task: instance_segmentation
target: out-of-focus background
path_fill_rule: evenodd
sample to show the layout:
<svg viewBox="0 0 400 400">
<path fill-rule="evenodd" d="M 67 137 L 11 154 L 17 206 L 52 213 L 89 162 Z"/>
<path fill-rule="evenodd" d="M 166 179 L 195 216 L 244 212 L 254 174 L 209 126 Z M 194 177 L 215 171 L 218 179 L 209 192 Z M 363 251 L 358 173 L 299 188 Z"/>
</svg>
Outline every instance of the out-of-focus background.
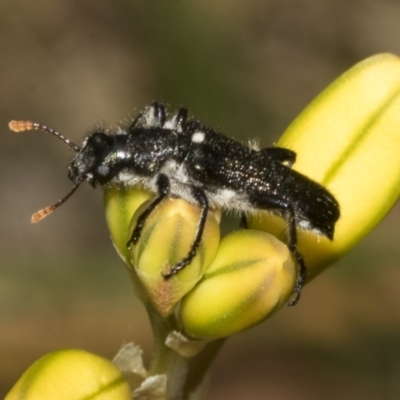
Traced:
<svg viewBox="0 0 400 400">
<path fill-rule="evenodd" d="M 9 119 L 32 119 L 53 127 L 78 143 L 97 122 L 114 122 L 133 114 L 155 100 L 162 100 L 174 107 L 187 106 L 198 117 L 225 133 L 241 139 L 258 138 L 263 146 L 271 145 L 295 116 L 328 84 L 353 64 L 375 53 L 386 52 L 400 53 L 400 2 L 393 0 L 245 0 L 189 0 L 45 1 L 14 0 L 0 2 L 0 168 L 1 180 L 0 215 L 0 398 L 35 359 L 52 350 L 68 347 L 78 347 L 112 357 L 123 343 L 133 340 L 151 352 L 151 334 L 144 310 L 133 294 L 127 274 L 110 244 L 102 210 L 102 192 L 85 185 L 57 212 L 38 225 L 30 225 L 30 214 L 64 196 L 71 187 L 66 175 L 66 167 L 72 155 L 71 150 L 45 133 L 11 134 L 6 127 Z M 306 288 L 297 308 L 283 310 L 260 326 L 230 339 L 217 360 L 211 382 L 210 399 L 400 399 L 400 209 L 397 205 L 383 223 L 349 255 Z"/>
</svg>

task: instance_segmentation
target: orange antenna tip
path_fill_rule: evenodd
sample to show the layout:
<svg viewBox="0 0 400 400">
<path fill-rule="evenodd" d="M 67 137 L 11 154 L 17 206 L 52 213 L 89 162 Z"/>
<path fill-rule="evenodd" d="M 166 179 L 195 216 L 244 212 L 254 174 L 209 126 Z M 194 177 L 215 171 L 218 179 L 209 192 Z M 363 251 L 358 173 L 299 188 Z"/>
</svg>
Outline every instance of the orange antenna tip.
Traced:
<svg viewBox="0 0 400 400">
<path fill-rule="evenodd" d="M 73 186 L 72 190 L 63 198 L 59 200 L 54 204 L 43 209 L 33 214 L 31 218 L 31 223 L 36 223 L 40 221 L 53 212 L 70 198 L 78 188 L 83 181 L 80 181 Z"/>
<path fill-rule="evenodd" d="M 8 125 L 10 130 L 16 132 L 21 132 L 35 129 L 34 124 L 32 121 L 23 121 L 11 120 Z"/>
<path fill-rule="evenodd" d="M 31 218 L 31 223 L 35 223 L 39 222 L 54 211 L 55 209 L 55 207 L 53 206 L 49 206 L 33 214 Z"/>
</svg>

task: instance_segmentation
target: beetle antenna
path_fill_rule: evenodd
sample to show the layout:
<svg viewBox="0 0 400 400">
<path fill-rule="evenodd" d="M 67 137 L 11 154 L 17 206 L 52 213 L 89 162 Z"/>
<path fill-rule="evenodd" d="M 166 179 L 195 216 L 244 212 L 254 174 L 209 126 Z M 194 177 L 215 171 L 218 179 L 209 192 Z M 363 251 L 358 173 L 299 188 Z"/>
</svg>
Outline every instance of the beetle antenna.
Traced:
<svg viewBox="0 0 400 400">
<path fill-rule="evenodd" d="M 21 132 L 29 130 L 41 130 L 49 133 L 55 136 L 71 147 L 75 152 L 78 152 L 82 149 L 74 143 L 58 132 L 44 125 L 35 122 L 29 121 L 18 121 L 14 120 L 9 122 L 9 129 L 15 132 Z"/>
<path fill-rule="evenodd" d="M 56 203 L 41 210 L 40 210 L 32 215 L 31 220 L 32 223 L 36 223 L 40 221 L 50 214 L 67 201 L 74 193 L 78 188 L 83 181 L 82 181 L 78 183 L 77 183 L 67 195 L 61 199 L 56 202 Z"/>
</svg>

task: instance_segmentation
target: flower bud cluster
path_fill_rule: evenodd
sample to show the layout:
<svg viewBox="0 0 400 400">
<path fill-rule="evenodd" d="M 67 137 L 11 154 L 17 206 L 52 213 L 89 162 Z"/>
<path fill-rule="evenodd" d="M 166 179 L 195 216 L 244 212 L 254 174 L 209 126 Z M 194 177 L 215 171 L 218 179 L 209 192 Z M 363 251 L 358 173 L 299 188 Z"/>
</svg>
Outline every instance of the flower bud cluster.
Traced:
<svg viewBox="0 0 400 400">
<path fill-rule="evenodd" d="M 270 234 L 249 230 L 243 230 L 232 233 L 220 241 L 220 232 L 219 227 L 220 213 L 216 211 L 209 212 L 201 243 L 192 262 L 180 272 L 167 279 L 164 276 L 173 266 L 187 255 L 196 234 L 200 213 L 199 208 L 180 199 L 165 198 L 146 220 L 138 242 L 127 251 L 126 245 L 137 223 L 138 218 L 149 203 L 144 195 L 141 204 L 133 202 L 136 196 L 142 196 L 142 192 L 134 188 L 130 189 L 113 187 L 106 190 L 106 198 L 114 201 L 117 195 L 119 207 L 115 207 L 114 203 L 106 200 L 107 219 L 112 233 L 119 220 L 118 235 L 113 239 L 118 251 L 124 258 L 130 269 L 134 270 L 149 299 L 161 315 L 166 317 L 177 310 L 176 306 L 183 299 L 178 312 L 185 331 L 192 337 L 201 338 L 213 338 L 226 336 L 249 327 L 259 322 L 286 302 L 291 295 L 297 273 L 289 251 L 285 245 Z M 120 215 L 120 209 L 133 211 L 130 222 Z M 136 204 L 136 210 L 132 210 L 131 204 Z M 120 237 L 122 225 L 125 233 Z"/>
</svg>

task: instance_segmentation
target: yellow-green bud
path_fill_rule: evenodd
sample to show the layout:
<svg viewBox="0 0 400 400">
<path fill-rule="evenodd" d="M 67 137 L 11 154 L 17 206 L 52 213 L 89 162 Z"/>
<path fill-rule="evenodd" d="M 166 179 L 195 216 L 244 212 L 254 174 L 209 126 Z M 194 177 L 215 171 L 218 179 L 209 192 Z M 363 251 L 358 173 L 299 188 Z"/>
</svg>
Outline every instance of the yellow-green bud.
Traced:
<svg viewBox="0 0 400 400">
<path fill-rule="evenodd" d="M 116 366 L 110 361 L 97 355 L 82 350 L 68 349 L 50 353 L 37 360 L 20 378 L 5 398 L 5 400 L 17 400 L 21 399 L 30 400 L 79 400 L 83 399 L 104 400 L 132 400 L 129 386 Z"/>
<path fill-rule="evenodd" d="M 130 238 L 130 227 L 133 216 L 138 209 L 142 204 L 150 199 L 153 196 L 148 192 L 138 188 L 128 188 L 124 185 L 109 185 L 105 187 L 104 196 L 106 216 L 106 219 L 113 243 L 118 253 L 125 262 L 129 265 L 130 255 L 127 243 Z"/>
<path fill-rule="evenodd" d="M 219 243 L 219 213 L 209 212 L 201 242 L 196 254 L 191 263 L 177 274 L 168 279 L 164 278 L 163 274 L 167 274 L 173 266 L 187 256 L 196 235 L 200 217 L 200 208 L 181 199 L 165 198 L 157 207 L 147 220 L 137 244 L 132 247 L 131 258 L 131 263 L 134 267 L 152 302 L 160 313 L 165 316 L 169 315 L 178 301 L 195 286 L 202 276 L 206 267 L 211 263 L 217 251 Z M 131 224 L 131 231 L 135 228 L 137 219 L 147 204 L 146 203 L 136 212 Z"/>
<path fill-rule="evenodd" d="M 291 255 L 287 247 L 273 236 L 265 232 L 250 230 L 242 230 L 230 234 L 222 239 L 216 257 L 197 286 L 183 299 L 181 309 L 181 319 L 186 333 L 193 338 L 213 339 L 230 335 L 251 327 L 260 322 L 287 302 L 292 293 L 297 275 L 297 269 L 293 262 Z"/>
<path fill-rule="evenodd" d="M 353 67 L 334 82 L 311 103 L 293 122 L 278 142 L 277 146 L 288 148 L 297 152 L 297 159 L 293 168 L 325 186 L 335 197 L 340 204 L 341 216 L 336 226 L 334 240 L 330 241 L 326 238 L 300 229 L 298 249 L 304 257 L 311 278 L 352 248 L 380 222 L 397 200 L 400 194 L 400 58 L 390 54 L 382 54 L 367 59 Z M 253 217 L 248 225 L 255 229 L 261 229 L 284 237 L 285 226 L 280 219 L 264 214 Z"/>
<path fill-rule="evenodd" d="M 105 190 L 105 198 L 106 218 L 114 245 L 122 258 L 131 270 L 134 270 L 145 289 L 145 295 L 143 295 L 143 287 L 139 287 L 134 276 L 134 281 L 138 294 L 142 299 L 148 296 L 161 315 L 166 316 L 172 312 L 176 304 L 200 279 L 206 266 L 210 264 L 218 248 L 220 234 L 219 230 L 220 212 L 209 211 L 201 243 L 192 262 L 181 271 L 169 279 L 165 279 L 163 275 L 176 263 L 186 257 L 196 234 L 200 216 L 200 208 L 179 199 L 166 198 L 159 204 L 146 221 L 137 244 L 132 244 L 129 250 L 127 245 L 138 218 L 149 204 L 153 196 L 144 190 L 136 188 L 128 188 L 122 185 L 110 185 Z"/>
</svg>

